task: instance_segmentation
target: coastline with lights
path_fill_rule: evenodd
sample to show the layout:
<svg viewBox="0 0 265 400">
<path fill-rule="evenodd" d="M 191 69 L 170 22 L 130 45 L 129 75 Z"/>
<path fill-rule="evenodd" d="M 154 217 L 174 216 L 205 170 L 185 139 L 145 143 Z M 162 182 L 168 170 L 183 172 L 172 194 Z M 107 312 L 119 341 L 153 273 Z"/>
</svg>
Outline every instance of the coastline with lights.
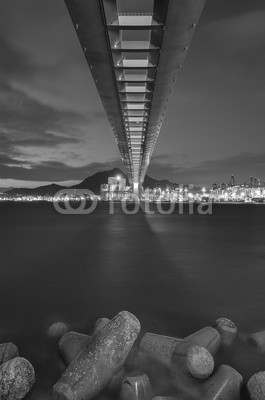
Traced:
<svg viewBox="0 0 265 400">
<path fill-rule="evenodd" d="M 261 190 L 244 190 L 241 188 L 236 188 L 232 190 L 220 190 L 214 191 L 203 188 L 201 192 L 193 193 L 185 188 L 172 191 L 170 190 L 163 190 L 160 188 L 154 189 L 156 190 L 147 189 L 143 191 L 139 200 L 143 202 L 157 203 L 161 202 L 172 203 L 197 203 L 204 202 L 238 204 L 246 203 L 250 204 L 265 203 L 265 189 Z M 57 196 L 9 195 L 4 193 L 0 195 L 0 202 L 29 203 L 49 203 L 70 201 L 71 202 L 87 201 L 110 202 L 117 202 L 136 201 L 136 198 L 129 192 L 125 193 L 113 192 L 109 198 L 103 198 L 99 195 L 92 196 L 76 194 L 74 192 L 70 195 L 66 194 L 65 195 L 61 194 Z"/>
<path fill-rule="evenodd" d="M 155 203 L 159 202 L 182 203 L 199 203 L 203 202 L 220 203 L 250 203 L 254 204 L 261 203 L 265 203 L 265 182 L 252 177 L 247 181 L 241 184 L 237 184 L 233 175 L 228 183 L 219 185 L 214 183 L 211 188 L 201 187 L 194 187 L 194 185 L 183 185 L 174 183 L 167 180 L 158 181 L 147 176 L 148 180 L 144 182 L 139 194 L 139 198 L 133 193 L 133 189 L 129 184 L 125 175 L 118 168 L 108 171 L 100 172 L 87 178 L 78 185 L 70 187 L 65 187 L 54 184 L 33 189 L 29 189 L 17 188 L 0 194 L 0 202 L 36 202 L 41 203 L 66 202 L 90 201 L 105 202 L 109 202 L 113 201 L 117 202 L 136 201 Z"/>
</svg>

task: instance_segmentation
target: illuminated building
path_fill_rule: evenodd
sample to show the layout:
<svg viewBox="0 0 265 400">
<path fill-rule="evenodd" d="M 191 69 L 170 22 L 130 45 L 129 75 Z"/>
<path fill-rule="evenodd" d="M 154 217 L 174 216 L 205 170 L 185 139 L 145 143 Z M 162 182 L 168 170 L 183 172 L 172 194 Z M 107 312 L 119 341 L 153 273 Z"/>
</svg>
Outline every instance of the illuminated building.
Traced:
<svg viewBox="0 0 265 400">
<path fill-rule="evenodd" d="M 233 175 L 227 185 L 223 183 L 219 186 L 215 183 L 209 193 L 209 197 L 216 202 L 265 202 L 265 183 L 258 179 L 252 177 L 247 181 L 241 184 L 237 184 Z"/>
<path fill-rule="evenodd" d="M 109 177 L 108 180 L 108 184 L 102 184 L 100 188 L 100 195 L 102 199 L 106 201 L 111 200 L 122 200 L 130 197 L 130 188 L 126 186 L 126 179 L 125 179 L 120 176 L 115 176 L 117 177 Z"/>
</svg>

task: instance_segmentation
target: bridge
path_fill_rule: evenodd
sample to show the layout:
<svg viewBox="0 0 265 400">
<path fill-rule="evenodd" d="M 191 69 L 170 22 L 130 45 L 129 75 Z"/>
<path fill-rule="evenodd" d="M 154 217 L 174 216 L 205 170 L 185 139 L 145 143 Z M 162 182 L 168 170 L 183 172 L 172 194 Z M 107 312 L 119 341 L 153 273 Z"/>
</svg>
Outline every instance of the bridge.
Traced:
<svg viewBox="0 0 265 400">
<path fill-rule="evenodd" d="M 177 79 L 182 67 L 206 0 L 143 0 L 139 3 L 135 0 L 65 0 L 66 4 L 105 110 L 114 133 L 119 151 L 130 183 L 137 195 L 145 176 L 165 115 L 168 103 L 172 94 L 174 84 Z"/>
</svg>

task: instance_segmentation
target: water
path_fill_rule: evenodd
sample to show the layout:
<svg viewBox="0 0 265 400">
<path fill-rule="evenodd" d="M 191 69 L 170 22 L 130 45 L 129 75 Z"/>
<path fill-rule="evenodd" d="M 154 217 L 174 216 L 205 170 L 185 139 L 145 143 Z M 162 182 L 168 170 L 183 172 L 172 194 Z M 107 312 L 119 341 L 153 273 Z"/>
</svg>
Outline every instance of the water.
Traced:
<svg viewBox="0 0 265 400">
<path fill-rule="evenodd" d="M 88 333 L 98 317 L 111 317 L 121 310 L 126 309 L 136 314 L 145 330 L 178 337 L 183 337 L 207 325 L 212 325 L 217 317 L 224 316 L 231 318 L 239 327 L 239 338 L 231 350 L 218 354 L 217 364 L 224 362 L 233 366 L 247 379 L 255 372 L 265 369 L 265 357 L 257 354 L 247 343 L 249 333 L 265 329 L 265 262 L 265 205 L 214 205 L 213 215 L 145 214 L 125 215 L 117 204 L 114 215 L 108 215 L 107 204 L 101 206 L 91 215 L 61 215 L 54 210 L 52 205 L 16 204 L 1 204 L 0 213 L 1 264 L 0 287 L 1 318 L 0 331 L 0 342 L 12 341 L 18 345 L 21 355 L 32 361 L 37 373 L 37 381 L 28 399 L 47 400 L 53 384 L 59 377 L 64 368 L 57 351 L 57 345 L 46 337 L 46 331 L 50 323 L 61 320 L 69 324 L 72 329 Z M 247 398 L 243 392 L 242 398 Z"/>
</svg>

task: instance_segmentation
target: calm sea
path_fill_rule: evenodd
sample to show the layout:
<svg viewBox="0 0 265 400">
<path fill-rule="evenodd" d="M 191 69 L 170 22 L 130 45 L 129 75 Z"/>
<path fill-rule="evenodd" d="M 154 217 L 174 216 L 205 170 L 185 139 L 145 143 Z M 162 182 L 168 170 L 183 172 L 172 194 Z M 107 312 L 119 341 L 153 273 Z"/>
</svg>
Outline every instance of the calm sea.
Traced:
<svg viewBox="0 0 265 400">
<path fill-rule="evenodd" d="M 18 345 L 21 355 L 29 359 L 36 369 L 37 382 L 28 399 L 47 400 L 51 389 L 63 370 L 63 364 L 58 354 L 56 344 L 46 337 L 46 331 L 51 322 L 64 321 L 74 330 L 88 333 L 98 317 L 111 317 L 121 310 L 128 310 L 136 314 L 141 322 L 144 330 L 182 338 L 207 325 L 213 325 L 216 318 L 224 316 L 230 318 L 238 325 L 239 333 L 237 341 L 231 349 L 219 354 L 217 363 L 227 363 L 233 366 L 247 379 L 255 372 L 265 369 L 265 357 L 258 354 L 247 345 L 247 338 L 250 333 L 265 329 L 265 205 L 224 205 L 214 205 L 212 215 L 201 215 L 197 214 L 147 215 L 141 212 L 135 215 L 125 215 L 118 204 L 113 215 L 108 214 L 107 204 L 100 206 L 92 215 L 62 215 L 56 212 L 52 205 L 16 204 L 1 204 L 0 211 L 1 264 L 0 283 L 0 342 L 12 341 Z"/>
</svg>

